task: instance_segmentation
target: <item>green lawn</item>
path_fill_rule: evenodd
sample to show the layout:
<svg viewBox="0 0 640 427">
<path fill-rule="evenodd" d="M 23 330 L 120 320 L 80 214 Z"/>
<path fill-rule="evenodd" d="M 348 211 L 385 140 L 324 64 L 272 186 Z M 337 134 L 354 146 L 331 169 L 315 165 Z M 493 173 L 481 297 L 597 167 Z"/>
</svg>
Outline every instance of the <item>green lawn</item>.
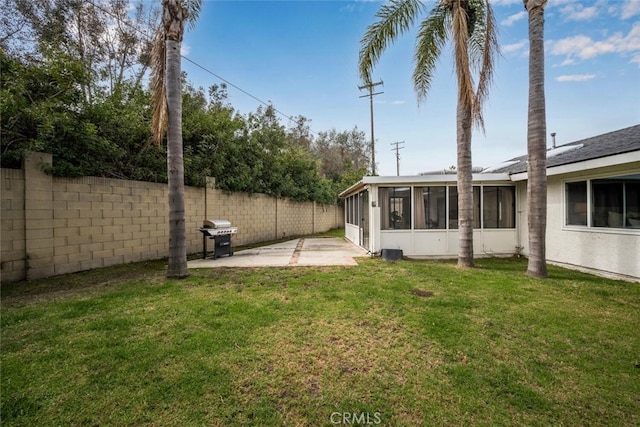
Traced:
<svg viewBox="0 0 640 427">
<path fill-rule="evenodd" d="M 165 280 L 163 263 L 140 263 L 2 287 L 1 372 L 1 413 L 3 426 L 103 425 L 146 426 L 330 426 L 339 421 L 384 426 L 516 425 L 533 426 L 640 425 L 640 285 L 605 279 L 552 267 L 550 280 L 536 280 L 525 276 L 526 262 L 518 259 L 478 259 L 476 270 L 460 271 L 453 262 L 405 261 L 390 263 L 379 259 L 363 259 L 357 267 L 199 270 L 183 281 Z"/>
</svg>

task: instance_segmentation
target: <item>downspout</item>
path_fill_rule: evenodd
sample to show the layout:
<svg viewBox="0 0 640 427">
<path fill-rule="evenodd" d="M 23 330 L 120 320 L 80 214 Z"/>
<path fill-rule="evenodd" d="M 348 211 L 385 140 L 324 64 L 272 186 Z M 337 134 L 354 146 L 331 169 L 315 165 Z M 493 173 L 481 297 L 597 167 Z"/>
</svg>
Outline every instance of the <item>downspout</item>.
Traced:
<svg viewBox="0 0 640 427">
<path fill-rule="evenodd" d="M 523 211 L 519 202 L 521 196 L 520 194 L 520 190 L 524 184 L 520 185 L 516 185 L 516 205 L 518 216 L 516 226 L 516 254 L 518 257 L 522 257 L 522 250 L 524 249 L 522 245 L 521 233 L 522 227 L 522 213 Z"/>
</svg>

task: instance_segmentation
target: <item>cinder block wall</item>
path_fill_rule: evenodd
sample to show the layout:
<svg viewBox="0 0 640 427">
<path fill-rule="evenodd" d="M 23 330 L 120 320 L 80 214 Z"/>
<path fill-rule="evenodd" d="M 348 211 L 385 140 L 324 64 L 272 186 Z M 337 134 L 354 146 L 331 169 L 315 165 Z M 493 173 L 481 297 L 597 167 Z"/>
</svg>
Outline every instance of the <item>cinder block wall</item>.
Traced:
<svg viewBox="0 0 640 427">
<path fill-rule="evenodd" d="M 7 169 L 2 168 L 0 172 L 1 182 L 1 192 L 0 197 L 1 203 L 0 240 L 1 244 L 0 271 L 2 281 L 17 281 L 25 278 L 26 261 L 25 256 L 25 195 L 24 174 L 23 170 Z"/>
<path fill-rule="evenodd" d="M 166 184 L 88 177 L 72 179 L 50 177 L 43 171 L 53 162 L 50 154 L 30 153 L 25 158 L 23 170 L 2 169 L 1 253 L 0 268 L 2 282 L 39 278 L 111 265 L 162 258 L 168 256 L 168 197 Z M 233 238 L 235 246 L 285 237 L 316 233 L 343 226 L 342 208 L 310 202 L 300 203 L 259 194 L 229 193 L 214 189 L 214 179 L 207 178 L 207 188 L 185 187 L 185 203 L 188 253 L 198 253 L 202 247 L 202 236 L 198 230 L 204 219 L 229 219 L 240 231 Z"/>
<path fill-rule="evenodd" d="M 312 201 L 303 203 L 280 199 L 278 200 L 277 213 L 278 214 L 277 223 L 278 238 L 282 238 L 290 236 L 315 233 L 314 226 L 314 220 L 313 216 L 314 208 Z"/>
</svg>

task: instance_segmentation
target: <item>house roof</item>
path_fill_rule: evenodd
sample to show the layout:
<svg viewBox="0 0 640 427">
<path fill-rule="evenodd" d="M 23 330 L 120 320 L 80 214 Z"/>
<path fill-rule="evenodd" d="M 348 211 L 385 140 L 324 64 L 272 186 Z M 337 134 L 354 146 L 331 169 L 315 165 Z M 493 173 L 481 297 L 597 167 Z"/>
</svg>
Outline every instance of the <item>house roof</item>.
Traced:
<svg viewBox="0 0 640 427">
<path fill-rule="evenodd" d="M 624 157 L 625 162 L 635 162 L 640 161 L 640 125 L 635 125 L 630 127 L 558 146 L 547 151 L 547 174 L 562 173 L 564 169 L 574 167 L 570 165 L 563 168 L 559 166 L 576 164 L 575 167 L 580 168 L 586 166 L 580 162 L 593 161 L 600 162 L 596 159 L 610 158 L 605 161 L 617 162 L 621 160 L 617 155 L 635 153 Z M 366 176 L 339 194 L 342 199 L 356 193 L 370 184 L 379 185 L 418 185 L 428 183 L 456 182 L 455 171 L 443 170 L 424 172 L 417 176 Z M 527 156 L 523 155 L 483 170 L 479 174 L 475 169 L 472 178 L 474 183 L 504 182 L 515 181 L 526 179 L 527 165 Z"/>
<path fill-rule="evenodd" d="M 368 185 L 389 186 L 396 186 L 400 185 L 407 186 L 414 185 L 418 186 L 438 183 L 441 185 L 446 185 L 446 183 L 455 183 L 457 178 L 455 174 L 449 174 L 435 173 L 437 174 L 425 175 L 424 174 L 413 176 L 366 176 L 339 194 L 339 198 L 343 198 L 360 191 Z M 510 182 L 510 176 L 506 173 L 473 173 L 472 178 L 474 183 L 486 183 L 501 184 Z"/>
<path fill-rule="evenodd" d="M 558 146 L 547 151 L 547 168 L 564 165 L 621 154 L 637 151 L 640 151 L 640 125 L 636 125 L 630 127 L 592 137 Z M 485 169 L 482 173 L 504 173 L 513 174 L 527 172 L 527 155 L 514 158 L 499 165 Z"/>
</svg>

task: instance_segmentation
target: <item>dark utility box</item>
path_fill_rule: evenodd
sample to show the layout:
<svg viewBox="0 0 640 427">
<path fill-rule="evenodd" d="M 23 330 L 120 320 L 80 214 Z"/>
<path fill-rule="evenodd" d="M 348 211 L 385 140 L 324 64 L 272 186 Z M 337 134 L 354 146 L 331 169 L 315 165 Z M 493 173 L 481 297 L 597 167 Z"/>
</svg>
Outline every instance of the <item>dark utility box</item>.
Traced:
<svg viewBox="0 0 640 427">
<path fill-rule="evenodd" d="M 401 260 L 403 257 L 403 251 L 400 249 L 382 249 L 381 254 L 381 256 L 384 260 L 393 261 Z"/>
</svg>

